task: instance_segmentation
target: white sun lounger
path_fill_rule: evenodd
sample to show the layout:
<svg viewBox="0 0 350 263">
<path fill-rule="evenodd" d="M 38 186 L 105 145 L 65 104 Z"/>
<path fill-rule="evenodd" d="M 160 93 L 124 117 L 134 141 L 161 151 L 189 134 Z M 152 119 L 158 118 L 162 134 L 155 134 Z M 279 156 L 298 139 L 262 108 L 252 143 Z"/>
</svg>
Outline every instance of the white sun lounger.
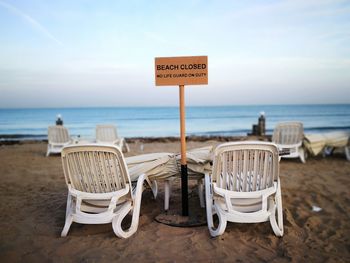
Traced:
<svg viewBox="0 0 350 263">
<path fill-rule="evenodd" d="M 49 126 L 48 129 L 48 146 L 46 156 L 48 156 L 52 153 L 61 153 L 62 149 L 66 146 L 74 142 L 73 141 L 70 137 L 69 134 L 68 129 L 63 126 L 58 125 L 56 126 Z"/>
<path fill-rule="evenodd" d="M 278 123 L 275 128 L 273 134 L 272 138 L 272 142 L 275 143 L 280 151 L 285 150 L 289 151 L 289 154 L 282 155 L 282 158 L 300 158 L 303 163 L 305 163 L 305 152 L 302 146 L 304 135 L 304 131 L 302 122 L 284 122 L 282 123 Z"/>
<path fill-rule="evenodd" d="M 92 145 L 77 145 L 65 147 L 62 151 L 62 159 L 63 167 L 66 183 L 68 187 L 68 193 L 65 224 L 60 236 L 66 236 L 73 222 L 84 224 L 102 224 L 111 223 L 115 234 L 119 237 L 124 238 L 128 238 L 137 231 L 139 220 L 139 215 L 144 181 L 147 177 L 143 174 L 138 176 L 136 188 L 132 190 L 132 186 L 128 170 L 121 150 L 117 146 L 113 146 L 90 144 Z M 130 212 L 132 212 L 132 218 L 131 225 L 128 230 L 123 230 L 121 225 L 124 218 Z"/>
<path fill-rule="evenodd" d="M 118 137 L 117 130 L 116 126 L 114 125 L 105 124 L 103 125 L 97 125 L 96 128 L 96 142 L 99 143 L 106 143 L 115 145 L 119 147 L 125 152 L 129 152 L 131 150 L 130 149 L 124 138 Z"/>
<path fill-rule="evenodd" d="M 279 176 L 279 152 L 276 144 L 261 142 L 236 142 L 222 144 L 217 147 L 214 152 L 214 160 L 212 173 L 206 173 L 205 178 L 206 204 L 208 226 L 210 234 L 214 237 L 223 234 L 226 228 L 227 222 L 246 223 L 255 223 L 269 221 L 276 236 L 283 236 L 283 222 L 282 207 L 281 188 Z M 220 223 L 215 228 L 213 218 L 213 214 L 217 214 Z"/>
</svg>

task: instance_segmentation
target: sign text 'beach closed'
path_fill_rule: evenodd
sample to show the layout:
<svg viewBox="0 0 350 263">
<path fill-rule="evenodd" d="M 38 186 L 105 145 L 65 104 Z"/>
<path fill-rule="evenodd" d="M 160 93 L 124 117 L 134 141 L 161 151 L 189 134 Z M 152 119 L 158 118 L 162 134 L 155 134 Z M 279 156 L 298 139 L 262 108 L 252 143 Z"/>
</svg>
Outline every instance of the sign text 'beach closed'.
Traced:
<svg viewBox="0 0 350 263">
<path fill-rule="evenodd" d="M 187 57 L 159 57 L 155 58 L 155 78 L 156 86 L 188 85 L 204 85 L 208 84 L 208 60 L 207 56 L 191 56 Z"/>
</svg>

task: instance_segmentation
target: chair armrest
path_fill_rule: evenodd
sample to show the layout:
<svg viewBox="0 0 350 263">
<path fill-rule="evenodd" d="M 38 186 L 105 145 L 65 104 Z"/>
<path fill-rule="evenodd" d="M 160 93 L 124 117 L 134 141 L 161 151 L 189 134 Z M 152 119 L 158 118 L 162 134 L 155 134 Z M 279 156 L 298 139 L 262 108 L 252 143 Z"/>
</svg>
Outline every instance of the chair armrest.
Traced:
<svg viewBox="0 0 350 263">
<path fill-rule="evenodd" d="M 276 193 L 277 189 L 277 184 L 275 181 L 273 186 L 266 189 L 257 191 L 249 192 L 239 192 L 227 190 L 220 188 L 216 186 L 216 183 L 213 183 L 213 189 L 214 193 L 219 195 L 223 197 L 225 200 L 226 205 L 229 211 L 234 211 L 233 207 L 232 206 L 231 199 L 261 199 L 262 203 L 262 211 L 266 211 L 267 209 L 267 198 L 273 194 Z"/>
<path fill-rule="evenodd" d="M 105 200 L 110 199 L 115 196 L 119 199 L 121 197 L 127 194 L 130 190 L 130 188 L 129 184 L 126 184 L 126 187 L 123 189 L 117 191 L 105 193 L 93 193 L 83 192 L 75 189 L 70 186 L 72 185 L 68 185 L 69 191 L 72 196 L 77 197 L 82 197 L 82 199 L 91 200 L 102 199 L 100 200 L 107 199 Z"/>
<path fill-rule="evenodd" d="M 275 182 L 273 186 L 263 190 L 248 192 L 240 192 L 227 190 L 217 187 L 216 183 L 213 183 L 213 189 L 214 193 L 219 195 L 223 197 L 234 198 L 242 198 L 242 199 L 246 198 L 250 199 L 251 198 L 260 198 L 263 196 L 268 196 L 276 192 L 276 184 Z"/>
</svg>

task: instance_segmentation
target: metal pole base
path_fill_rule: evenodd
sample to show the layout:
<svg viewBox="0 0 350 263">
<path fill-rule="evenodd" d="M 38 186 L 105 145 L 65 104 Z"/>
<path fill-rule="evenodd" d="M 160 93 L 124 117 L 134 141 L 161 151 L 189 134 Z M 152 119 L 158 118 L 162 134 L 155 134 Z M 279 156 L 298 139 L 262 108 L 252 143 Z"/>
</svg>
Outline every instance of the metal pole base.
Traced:
<svg viewBox="0 0 350 263">
<path fill-rule="evenodd" d="M 190 227 L 203 226 L 207 224 L 206 217 L 206 210 L 200 206 L 200 201 L 196 190 L 192 190 L 194 191 L 189 194 L 188 202 L 189 212 L 188 216 L 181 215 L 183 207 L 179 199 L 180 198 L 174 199 L 178 201 L 172 203 L 169 210 L 155 217 L 156 222 L 164 224 L 175 227 Z M 177 196 L 179 197 L 179 192 Z"/>
<path fill-rule="evenodd" d="M 155 222 L 156 221 L 163 224 L 174 227 L 190 227 L 205 226 L 207 223 L 205 215 L 205 211 L 203 214 L 198 214 L 191 216 L 191 213 L 190 216 L 185 217 L 175 213 L 176 214 L 159 214 L 159 215 L 155 217 Z"/>
</svg>

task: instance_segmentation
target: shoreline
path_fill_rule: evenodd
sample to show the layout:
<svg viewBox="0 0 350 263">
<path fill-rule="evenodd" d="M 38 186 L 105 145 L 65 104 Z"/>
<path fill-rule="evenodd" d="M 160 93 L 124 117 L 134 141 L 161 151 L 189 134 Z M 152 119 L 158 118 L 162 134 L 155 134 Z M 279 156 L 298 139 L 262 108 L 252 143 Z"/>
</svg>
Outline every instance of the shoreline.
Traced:
<svg viewBox="0 0 350 263">
<path fill-rule="evenodd" d="M 237 141 L 250 140 L 267 141 L 271 141 L 272 135 L 258 136 L 251 135 L 233 136 L 218 136 L 214 135 L 206 136 L 188 135 L 190 136 L 186 136 L 186 141 L 193 142 L 198 142 L 215 141 L 222 142 Z M 180 141 L 180 137 L 172 136 L 165 137 L 135 137 L 125 138 L 127 143 L 134 143 L 139 142 L 146 143 L 159 142 L 163 143 L 170 142 L 175 142 Z M 39 143 L 48 143 L 48 139 L 37 139 L 39 140 L 31 139 L 27 139 L 19 140 L 15 138 L 8 140 L 3 140 L 0 134 L 0 145 L 28 144 Z"/>
<path fill-rule="evenodd" d="M 214 139 L 223 137 L 224 138 L 236 138 L 248 136 L 252 131 L 252 127 L 246 129 L 240 130 L 235 130 L 203 133 L 199 132 L 195 134 L 193 133 L 187 135 L 186 137 L 191 138 L 214 138 Z M 5 141 L 47 141 L 47 133 L 43 134 L 0 134 L 0 142 Z M 317 133 L 324 133 L 338 131 L 350 132 L 350 126 L 323 126 L 321 127 L 304 127 L 304 133 L 308 134 Z M 178 136 L 133 136 L 129 137 L 121 136 L 127 140 L 148 139 L 155 139 L 162 138 L 166 139 L 179 138 Z M 85 139 L 89 140 L 95 137 L 92 135 L 79 135 L 71 134 L 70 136 L 73 138 Z M 266 128 L 266 136 L 272 136 L 274 129 L 272 128 Z M 253 125 L 254 123 L 250 124 Z"/>
</svg>

